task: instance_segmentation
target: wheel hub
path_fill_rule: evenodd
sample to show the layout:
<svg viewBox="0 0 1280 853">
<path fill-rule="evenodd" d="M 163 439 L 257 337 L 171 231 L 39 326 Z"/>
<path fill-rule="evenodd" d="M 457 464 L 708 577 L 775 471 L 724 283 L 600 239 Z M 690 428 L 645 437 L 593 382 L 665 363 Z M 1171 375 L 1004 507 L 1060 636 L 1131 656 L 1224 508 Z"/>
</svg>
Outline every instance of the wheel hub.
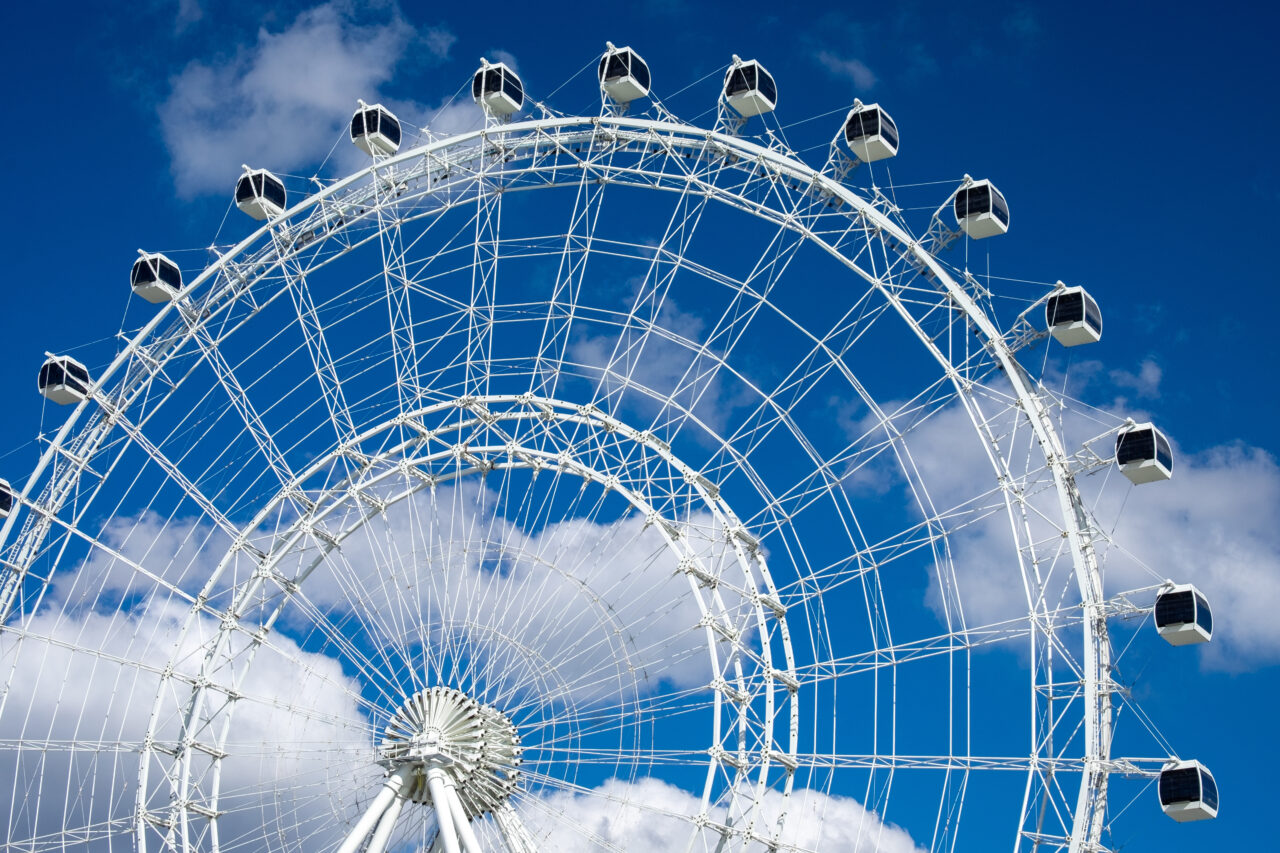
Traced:
<svg viewBox="0 0 1280 853">
<path fill-rule="evenodd" d="M 518 780 L 522 749 L 516 728 L 505 714 L 490 705 L 483 704 L 459 690 L 437 686 L 417 693 L 406 701 L 388 723 L 380 749 L 383 763 L 395 768 L 410 764 L 418 769 L 407 797 L 415 802 L 429 804 L 431 799 L 425 780 L 426 770 L 439 767 L 451 778 L 469 820 L 494 810 L 508 799 Z"/>
</svg>

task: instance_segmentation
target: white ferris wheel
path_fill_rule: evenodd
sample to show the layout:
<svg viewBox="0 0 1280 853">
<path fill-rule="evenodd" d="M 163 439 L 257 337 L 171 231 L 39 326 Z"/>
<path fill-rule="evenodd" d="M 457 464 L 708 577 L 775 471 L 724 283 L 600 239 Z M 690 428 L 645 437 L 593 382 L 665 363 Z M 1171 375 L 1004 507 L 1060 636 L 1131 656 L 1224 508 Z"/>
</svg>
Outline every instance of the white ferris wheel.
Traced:
<svg viewBox="0 0 1280 853">
<path fill-rule="evenodd" d="M 1100 562 L 1112 543 L 1083 500 L 1077 479 L 1117 471 L 1136 483 L 1168 478 L 1173 458 L 1158 428 L 1097 417 L 1096 438 L 1067 445 L 1068 406 L 1040 380 L 1042 352 L 1099 339 L 1098 305 L 1081 287 L 1006 285 L 964 269 L 966 244 L 1009 229 L 1006 199 L 985 179 L 924 188 L 940 206 L 917 217 L 880 185 L 900 137 L 886 110 L 856 101 L 812 164 L 791 150 L 772 114 L 779 91 L 761 63 L 732 58 L 711 128 L 682 123 L 650 93 L 649 70 L 635 50 L 610 46 L 598 65 L 600 114 L 568 117 L 527 99 L 514 69 L 484 62 L 471 87 L 485 128 L 444 137 L 412 132 L 383 106 L 360 103 L 349 130 L 368 167 L 330 184 L 245 168 L 234 199 L 260 226 L 195 263 L 144 251 L 132 269 L 132 290 L 156 309 L 107 364 L 50 355 L 39 384 L 51 402 L 74 404 L 29 476 L 1 486 L 0 793 L 8 805 L 6 850 L 544 851 L 669 849 L 708 851 L 859 849 L 989 850 L 1105 850 L 1112 819 L 1212 818 L 1218 805 L 1212 775 L 1165 744 L 1117 677 L 1114 631 L 1148 620 L 1175 646 L 1209 639 L 1209 606 L 1193 587 L 1160 581 L 1124 593 L 1104 588 Z M 1012 610 L 976 607 L 997 587 Z"/>
</svg>

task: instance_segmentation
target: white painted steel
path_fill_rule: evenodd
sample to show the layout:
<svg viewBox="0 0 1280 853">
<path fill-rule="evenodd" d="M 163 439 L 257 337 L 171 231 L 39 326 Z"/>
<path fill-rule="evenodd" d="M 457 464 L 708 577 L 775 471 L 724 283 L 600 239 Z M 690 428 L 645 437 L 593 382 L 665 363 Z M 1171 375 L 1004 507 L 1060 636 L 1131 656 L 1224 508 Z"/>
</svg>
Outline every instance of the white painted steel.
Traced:
<svg viewBox="0 0 1280 853">
<path fill-rule="evenodd" d="M 786 150 L 662 119 L 544 118 L 435 141 L 400 153 L 304 199 L 218 258 L 186 288 L 187 300 L 164 306 L 98 378 L 96 395 L 72 412 L 22 490 L 21 503 L 36 508 L 19 529 L 11 515 L 0 533 L 8 573 L 0 590 L 0 613 L 28 626 L 46 598 L 33 568 L 47 541 L 84 543 L 142 577 L 187 610 L 173 648 L 201 647 L 204 662 L 188 671 L 179 656 L 153 666 L 160 685 L 141 746 L 135 812 L 123 821 L 141 849 L 193 849 L 218 836 L 221 767 L 232 716 L 217 697 L 241 695 L 259 647 L 278 654 L 245 619 L 266 596 L 276 596 L 259 631 L 264 636 L 289 601 L 305 602 L 307 573 L 391 506 L 377 485 L 422 480 L 395 500 L 435 490 L 440 467 L 452 459 L 458 479 L 551 471 L 617 494 L 654 530 L 686 579 L 714 670 L 720 645 L 733 663 L 705 695 L 714 720 L 710 750 L 673 754 L 673 762 L 707 768 L 701 814 L 683 817 L 718 831 L 733 849 L 777 841 L 779 829 L 754 824 L 764 794 L 790 796 L 795 769 L 860 767 L 974 772 L 1000 768 L 1025 773 L 1029 781 L 1014 849 L 1101 850 L 1110 773 L 1154 776 L 1157 759 L 1111 758 L 1112 683 L 1106 600 L 1094 548 L 1096 535 L 1046 393 L 1016 360 L 982 293 L 913 238 L 888 205 L 802 163 Z M 592 227 L 602 185 L 627 183 L 677 194 L 684 206 L 659 245 L 679 267 L 690 266 L 687 237 L 711 200 L 773 225 L 821 251 L 866 284 L 933 359 L 984 445 L 998 484 L 991 500 L 1006 510 L 1033 612 L 1015 626 L 972 626 L 960 620 L 936 640 L 883 645 L 866 661 L 829 652 L 798 671 L 787 632 L 790 619 L 815 620 L 814 638 L 830 635 L 815 591 L 842 578 L 819 567 L 783 595 L 765 566 L 760 531 L 743 524 L 713 478 L 682 460 L 660 436 L 613 416 L 608 398 L 587 406 L 555 395 L 568 345 L 567 319 L 549 311 L 538 367 L 528 394 L 492 393 L 502 193 L 457 193 L 446 202 L 475 208 L 471 303 L 457 306 L 467 328 L 463 393 L 443 398 L 420 373 L 421 321 L 411 316 L 412 249 L 393 210 L 401 186 L 447 187 L 462 173 L 470 185 L 532 189 L 518 180 L 545 174 L 552 184 L 564 166 L 522 166 L 542 152 L 587 147 L 575 218 L 562 233 L 564 263 L 550 304 L 577 307 L 583 276 L 577 249 L 598 239 Z M 1079 754 L 1062 757 L 1052 745 L 1053 718 L 1027 758 L 971 755 L 830 754 L 801 748 L 799 696 L 837 677 L 969 648 L 987 638 L 1031 637 L 1034 662 L 1062 640 L 1055 632 L 1068 623 L 1083 633 L 1078 672 Z M 114 546 L 70 502 L 81 482 L 117 476 L 107 440 L 118 433 L 230 537 L 217 568 L 196 590 L 160 577 Z M 387 302 L 398 408 L 394 418 L 367 423 L 354 414 L 322 319 L 299 253 L 350 234 L 353 242 L 321 260 L 331 264 L 366 241 L 381 249 L 380 289 Z M 147 397 L 190 352 L 236 416 L 270 486 L 249 513 L 182 470 L 165 439 L 148 440 Z M 321 388 L 332 447 L 303 460 L 269 423 L 279 413 L 252 401 L 255 380 L 221 353 L 238 325 L 279 299 L 294 307 Z M 735 622 L 725 578 L 711 571 L 644 486 L 618 482 L 628 467 L 608 468 L 604 454 L 583 461 L 536 442 L 528 422 L 583 432 L 603 446 L 611 440 L 657 469 L 726 532 L 748 622 Z M 1069 618 L 1044 602 L 1025 491 L 1035 484 L 1051 497 L 1080 600 Z M 445 770 L 435 766 L 426 773 L 446 853 L 482 845 Z M 989 407 L 997 385 L 972 367 L 977 359 L 1007 382 L 1006 411 L 1016 412 L 1040 457 L 1029 470 L 1015 471 Z M 354 851 L 373 831 L 376 844 L 388 845 L 407 770 L 397 769 L 339 850 Z M 925 534 L 903 532 L 900 541 L 946 550 L 947 531 L 904 445 L 901 462 L 927 516 Z M 504 799 L 484 830 L 514 853 L 536 850 L 534 837 Z M 829 362 L 881 426 L 893 423 L 838 356 Z M 970 352 L 927 326 L 942 311 L 981 342 Z M 491 441 L 435 446 L 441 412 L 461 412 L 455 431 Z M 724 825 L 707 813 L 717 778 L 734 777 Z M 279 574 L 289 554 L 306 542 L 320 556 L 294 578 Z M 826 221 L 834 204 L 864 243 L 846 242 Z M 651 163 L 628 164 L 611 155 L 629 144 L 656 153 Z M 1051 670 L 1036 669 L 1032 679 L 1032 719 L 1042 691 L 1052 693 Z M 1062 833 L 1054 835 L 1034 816 L 1066 807 Z M 258 548 L 256 532 L 282 519 L 271 551 Z M 1074 803 L 1067 803 L 1055 773 L 1080 777 Z M 784 427 L 803 437 L 790 408 L 778 405 Z M 755 189 L 793 185 L 795 196 L 754 194 Z M 752 288 L 706 269 L 707 280 L 730 282 L 745 296 Z M 741 711 L 755 695 L 764 725 Z M 284 287 L 256 289 L 276 268 Z M 185 691 L 190 697 L 175 713 L 165 698 Z M 749 453 L 736 460 L 742 470 L 760 476 Z M 173 793 L 159 810 L 148 797 L 156 790 Z M 329 471 L 341 472 L 322 491 L 311 485 Z M 364 236 L 353 230 L 361 220 L 377 224 Z M 768 273 L 759 282 L 767 292 L 780 273 Z M 170 746 L 165 736 L 171 726 L 183 734 Z M 718 182 L 722 170 L 749 177 Z M 209 616 L 218 620 L 211 637 L 203 636 Z M 819 473 L 833 461 L 816 453 Z"/>
</svg>

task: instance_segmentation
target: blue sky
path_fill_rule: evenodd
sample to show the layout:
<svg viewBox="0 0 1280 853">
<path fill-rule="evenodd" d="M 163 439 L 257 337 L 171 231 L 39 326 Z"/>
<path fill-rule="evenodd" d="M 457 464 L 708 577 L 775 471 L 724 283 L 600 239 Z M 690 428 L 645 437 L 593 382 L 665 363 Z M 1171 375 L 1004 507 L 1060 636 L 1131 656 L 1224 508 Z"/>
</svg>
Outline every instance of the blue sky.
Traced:
<svg viewBox="0 0 1280 853">
<path fill-rule="evenodd" d="M 356 96 L 385 99 L 404 114 L 467 121 L 447 103 L 468 82 L 479 56 L 514 58 L 530 94 L 565 112 L 596 109 L 591 81 L 576 74 L 596 57 L 606 39 L 636 47 L 652 66 L 655 89 L 680 117 L 704 124 L 730 53 L 761 59 L 779 81 L 779 119 L 797 149 L 826 142 L 839 116 L 802 122 L 860 99 L 884 104 L 902 129 L 903 151 L 890 167 L 898 184 L 990 176 L 1009 199 L 1014 221 L 1009 236 L 980 246 L 969 265 L 1003 276 L 1084 284 L 1102 304 L 1107 334 L 1087 352 L 1053 353 L 1049 371 L 1071 370 L 1071 390 L 1097 406 L 1150 413 L 1177 443 L 1190 486 L 1157 484 L 1134 493 L 1127 523 L 1179 526 L 1187 535 L 1166 548 L 1142 552 L 1169 559 L 1171 578 L 1196 580 L 1242 608 L 1229 645 L 1217 652 L 1152 645 L 1138 659 L 1135 690 L 1178 752 L 1211 765 L 1223 792 L 1223 815 L 1210 824 L 1179 827 L 1158 814 L 1151 795 L 1132 807 L 1151 811 L 1125 850 L 1245 847 L 1267 827 L 1269 792 L 1254 787 L 1263 767 L 1280 758 L 1271 729 L 1280 635 L 1266 615 L 1280 601 L 1276 405 L 1271 394 L 1277 273 L 1263 261 L 1280 180 L 1273 149 L 1280 121 L 1270 102 L 1276 13 L 1239 4 L 1149 10 L 1105 4 L 895 4 L 882 10 L 815 5 L 784 13 L 778 5 L 738 3 L 729 11 L 656 0 L 572 15 L 569 6 L 492 3 L 481 12 L 410 4 L 362 10 L 323 6 L 363 48 L 318 66 L 330 74 L 301 81 L 261 58 L 304 62 L 302 34 L 318 13 L 311 4 L 182 2 L 141 4 L 127 16 L 93 10 L 57 18 L 29 3 L 0 13 L 21 48 L 7 75 L 11 103 L 22 105 L 3 146 L 10 180 L 7 283 L 0 324 L 8 352 L 2 377 L 6 416 L 0 424 L 0 476 L 19 482 L 37 459 L 36 434 L 56 428 L 62 413 L 43 406 L 33 384 L 44 350 L 73 352 L 92 366 L 110 361 L 115 333 L 143 321 L 124 278 L 137 248 L 196 249 L 248 232 L 236 213 L 222 226 L 241 161 L 305 176 L 318 168 Z M 351 162 L 345 149 L 323 167 L 330 176 Z M 1219 606 L 1219 625 L 1232 622 L 1232 609 Z M 275 85 L 273 100 L 254 98 Z"/>
</svg>

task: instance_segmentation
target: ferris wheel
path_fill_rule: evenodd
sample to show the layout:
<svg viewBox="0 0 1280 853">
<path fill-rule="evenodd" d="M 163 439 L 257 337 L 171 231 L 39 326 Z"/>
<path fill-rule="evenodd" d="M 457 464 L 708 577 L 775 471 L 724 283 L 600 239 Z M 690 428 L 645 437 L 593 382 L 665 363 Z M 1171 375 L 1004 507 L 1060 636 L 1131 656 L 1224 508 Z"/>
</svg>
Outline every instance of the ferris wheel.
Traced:
<svg viewBox="0 0 1280 853">
<path fill-rule="evenodd" d="M 652 94 L 649 68 L 635 50 L 610 46 L 599 61 L 600 114 L 571 117 L 529 100 L 514 68 L 483 62 L 471 84 L 485 127 L 443 138 L 408 128 L 385 106 L 360 102 L 348 130 L 369 165 L 337 182 L 306 181 L 246 167 L 233 196 L 256 230 L 198 263 L 142 251 L 131 272 L 132 289 L 154 312 L 108 363 L 50 354 L 38 382 L 49 401 L 74 405 L 27 479 L 0 483 L 2 531 L 0 765 L 11 849 L 368 851 L 815 850 L 1104 850 L 1112 820 L 1162 810 L 1181 821 L 1216 816 L 1218 792 L 1206 767 L 1179 758 L 1117 680 L 1112 633 L 1148 621 L 1174 646 L 1210 638 L 1210 606 L 1195 587 L 1160 581 L 1125 592 L 1104 588 L 1099 563 L 1111 543 L 1082 496 L 1078 480 L 1115 471 L 1137 485 L 1170 477 L 1173 453 L 1157 426 L 1092 415 L 1094 435 L 1069 443 L 1070 414 L 1022 354 L 1099 340 L 1102 314 L 1084 288 L 1053 284 L 1011 291 L 965 270 L 962 246 L 1009 230 L 1009 203 L 989 179 L 953 181 L 921 223 L 881 185 L 878 163 L 899 153 L 899 128 L 881 105 L 854 102 L 814 165 L 792 151 L 773 116 L 780 91 L 763 64 L 732 57 L 711 128 L 681 122 Z"/>
</svg>

